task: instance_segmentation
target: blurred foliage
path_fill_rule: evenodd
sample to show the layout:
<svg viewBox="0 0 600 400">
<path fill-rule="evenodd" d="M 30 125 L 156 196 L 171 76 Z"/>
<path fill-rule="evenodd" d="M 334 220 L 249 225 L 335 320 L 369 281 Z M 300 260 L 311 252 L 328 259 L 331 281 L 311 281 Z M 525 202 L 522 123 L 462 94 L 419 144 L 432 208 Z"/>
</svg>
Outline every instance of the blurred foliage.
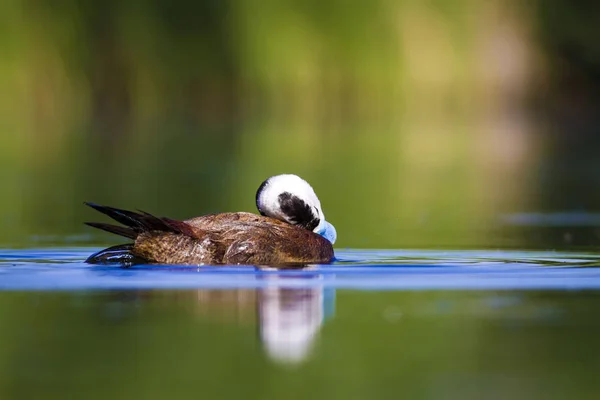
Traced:
<svg viewBox="0 0 600 400">
<path fill-rule="evenodd" d="M 254 210 L 254 191 L 265 177 L 284 172 L 298 173 L 315 186 L 329 220 L 337 226 L 340 246 L 360 247 L 459 246 L 529 246 L 532 241 L 502 224 L 502 215 L 513 212 L 574 208 L 585 190 L 585 210 L 594 211 L 600 205 L 598 174 L 588 173 L 564 198 L 562 188 L 545 182 L 565 146 L 547 132 L 558 130 L 548 111 L 576 108 L 581 124 L 568 125 L 558 132 L 599 127 L 588 117 L 596 103 L 597 81 L 569 97 L 581 103 L 560 103 L 562 65 L 584 66 L 598 74 L 596 43 L 592 34 L 598 12 L 564 1 L 538 2 L 460 0 L 398 1 L 233 0 L 192 2 L 180 0 L 117 1 L 67 0 L 56 3 L 40 0 L 4 0 L 0 6 L 0 178 L 5 186 L 0 202 L 0 243 L 13 246 L 74 240 L 86 242 L 113 241 L 107 236 L 90 236 L 80 222 L 98 217 L 80 205 L 85 200 L 141 209 L 179 219 L 217 211 Z M 591 152 L 598 139 L 589 139 L 581 148 Z M 586 172 L 599 162 L 587 157 Z"/>
</svg>

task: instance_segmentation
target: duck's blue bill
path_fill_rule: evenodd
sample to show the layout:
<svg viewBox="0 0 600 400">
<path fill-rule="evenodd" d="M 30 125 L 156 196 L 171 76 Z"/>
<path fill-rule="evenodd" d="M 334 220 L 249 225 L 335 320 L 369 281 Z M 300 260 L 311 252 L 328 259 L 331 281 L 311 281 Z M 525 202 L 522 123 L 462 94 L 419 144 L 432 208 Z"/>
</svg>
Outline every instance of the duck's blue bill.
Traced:
<svg viewBox="0 0 600 400">
<path fill-rule="evenodd" d="M 331 224 L 329 222 L 325 221 L 325 222 L 319 231 L 315 232 L 317 233 L 325 238 L 333 244 L 334 244 L 337 238 L 337 235 L 335 227 Z"/>
</svg>

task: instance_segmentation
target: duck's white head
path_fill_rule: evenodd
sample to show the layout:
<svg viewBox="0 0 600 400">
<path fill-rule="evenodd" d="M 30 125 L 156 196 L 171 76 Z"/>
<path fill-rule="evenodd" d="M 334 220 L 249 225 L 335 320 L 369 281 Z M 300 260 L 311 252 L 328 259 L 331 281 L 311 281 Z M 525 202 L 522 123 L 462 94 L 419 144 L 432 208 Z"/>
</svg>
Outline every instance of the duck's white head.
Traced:
<svg viewBox="0 0 600 400">
<path fill-rule="evenodd" d="M 294 225 L 299 225 L 324 237 L 333 244 L 337 236 L 334 226 L 325 220 L 320 202 L 313 189 L 307 182 L 298 176 L 290 174 L 284 174 L 271 177 L 261 184 L 256 194 L 256 202 L 258 210 L 261 214 L 287 222 Z"/>
</svg>

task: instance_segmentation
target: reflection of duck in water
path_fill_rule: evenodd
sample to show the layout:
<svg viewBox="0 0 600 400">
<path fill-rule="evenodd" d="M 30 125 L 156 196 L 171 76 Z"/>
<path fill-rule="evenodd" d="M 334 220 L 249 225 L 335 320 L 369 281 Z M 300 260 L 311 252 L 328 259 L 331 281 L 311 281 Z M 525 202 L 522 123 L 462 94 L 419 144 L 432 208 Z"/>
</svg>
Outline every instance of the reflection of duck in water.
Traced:
<svg viewBox="0 0 600 400">
<path fill-rule="evenodd" d="M 256 204 L 261 215 L 242 212 L 207 215 L 183 221 L 154 216 L 144 212 L 134 212 L 88 203 L 89 206 L 107 215 L 124 226 L 101 223 L 86 223 L 91 226 L 132 239 L 134 243 L 110 247 L 87 258 L 88 263 L 118 263 L 209 264 L 244 264 L 277 265 L 299 263 L 327 263 L 333 261 L 334 255 L 332 246 L 336 238 L 335 227 L 326 221 L 319 200 L 311 186 L 297 175 L 278 175 L 268 179 L 261 184 L 256 195 Z"/>
<path fill-rule="evenodd" d="M 323 275 L 307 273 L 302 275 L 301 282 L 298 282 L 298 276 L 270 273 L 259 277 L 258 282 L 264 287 L 252 289 L 213 289 L 158 291 L 149 290 L 123 291 L 116 290 L 111 292 L 110 296 L 102 299 L 102 316 L 121 322 L 124 318 L 133 318 L 142 309 L 150 312 L 157 308 L 162 310 L 174 307 L 185 311 L 179 315 L 180 321 L 191 329 L 205 330 L 205 324 L 218 325 L 237 325 L 241 327 L 256 325 L 256 338 L 265 354 L 274 362 L 286 364 L 297 364 L 307 361 L 314 353 L 316 344 L 320 338 L 320 331 L 323 325 L 335 317 L 335 289 L 328 286 Z M 290 279 L 307 286 L 294 288 L 286 287 Z M 200 325 L 193 322 L 190 317 L 200 318 L 204 323 Z M 249 332 L 245 327 L 238 332 Z"/>
<path fill-rule="evenodd" d="M 259 316 L 260 338 L 269 357 L 275 361 L 287 363 L 298 363 L 304 361 L 311 353 L 314 344 L 325 318 L 325 302 L 336 301 L 330 298 L 325 299 L 323 287 L 305 288 L 282 288 L 275 285 L 264 288 L 259 291 Z M 275 283 L 282 277 L 274 276 Z"/>
</svg>

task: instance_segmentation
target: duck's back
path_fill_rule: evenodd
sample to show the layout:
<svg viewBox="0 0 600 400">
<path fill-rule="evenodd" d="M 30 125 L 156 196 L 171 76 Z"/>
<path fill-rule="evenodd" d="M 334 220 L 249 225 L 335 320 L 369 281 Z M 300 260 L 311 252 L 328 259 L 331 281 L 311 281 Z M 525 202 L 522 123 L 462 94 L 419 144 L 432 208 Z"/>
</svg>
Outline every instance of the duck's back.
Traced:
<svg viewBox="0 0 600 400">
<path fill-rule="evenodd" d="M 329 263 L 335 256 L 330 242 L 312 231 L 271 218 L 243 212 L 201 216 L 178 224 L 184 224 L 179 232 L 152 230 L 140 233 L 136 238 L 131 253 L 135 256 L 151 262 L 170 264 L 232 264 L 277 265 L 296 263 Z"/>
</svg>

